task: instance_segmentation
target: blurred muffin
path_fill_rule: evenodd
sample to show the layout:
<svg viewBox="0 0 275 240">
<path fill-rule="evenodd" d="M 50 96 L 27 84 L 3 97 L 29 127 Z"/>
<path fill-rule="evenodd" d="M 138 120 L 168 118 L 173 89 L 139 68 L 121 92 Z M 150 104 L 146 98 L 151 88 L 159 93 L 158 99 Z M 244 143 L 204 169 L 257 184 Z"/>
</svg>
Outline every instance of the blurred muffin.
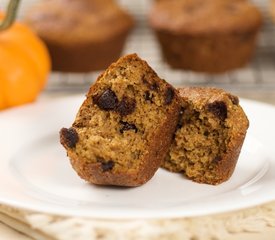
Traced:
<svg viewBox="0 0 275 240">
<path fill-rule="evenodd" d="M 274 21 L 275 21 L 275 0 L 271 0 L 271 5 L 270 9 L 271 13 L 272 16 Z"/>
<path fill-rule="evenodd" d="M 134 23 L 132 17 L 118 6 L 113 0 L 45 0 L 33 6 L 24 18 L 26 22 L 45 42 L 49 50 L 53 64 L 53 70 L 67 72 L 87 72 L 95 70 L 105 69 L 111 63 L 119 57 L 123 49 L 126 38 Z"/>
<path fill-rule="evenodd" d="M 262 17 L 258 9 L 248 1 L 242 0 L 172 0 L 170 1 L 156 1 L 150 13 L 149 18 L 150 23 L 156 34 L 161 46 L 164 57 L 170 65 L 174 68 L 186 69 L 200 72 L 217 73 L 226 71 L 244 66 L 250 60 L 256 45 L 256 40 L 262 21 Z"/>
</svg>

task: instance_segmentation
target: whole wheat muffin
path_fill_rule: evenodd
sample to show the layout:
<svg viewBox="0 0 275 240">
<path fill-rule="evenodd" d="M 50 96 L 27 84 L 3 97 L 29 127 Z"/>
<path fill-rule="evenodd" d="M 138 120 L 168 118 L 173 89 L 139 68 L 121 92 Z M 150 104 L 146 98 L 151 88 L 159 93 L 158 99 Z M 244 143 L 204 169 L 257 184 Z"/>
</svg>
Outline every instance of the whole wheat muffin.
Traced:
<svg viewBox="0 0 275 240">
<path fill-rule="evenodd" d="M 179 89 L 179 94 L 182 101 L 182 107 L 177 129 L 170 151 L 162 165 L 165 168 L 173 172 L 184 172 L 187 177 L 197 182 L 217 185 L 229 179 L 233 172 L 239 156 L 249 123 L 247 118 L 243 110 L 239 104 L 238 98 L 220 89 L 210 88 L 188 87 Z"/>
<path fill-rule="evenodd" d="M 69 129 L 63 128 L 60 132 L 60 139 L 67 152 L 73 167 L 80 177 L 94 184 L 129 186 L 138 186 L 148 181 L 154 174 L 167 154 L 177 123 L 180 107 L 176 90 L 170 85 L 158 77 L 145 61 L 141 60 L 135 53 L 121 58 L 104 72 L 91 87 L 84 102 L 80 108 L 75 121 Z"/>
<path fill-rule="evenodd" d="M 259 10 L 248 1 L 242 0 L 172 0 L 168 1 L 158 1 L 154 4 L 149 17 L 150 23 L 156 34 L 161 46 L 164 57 L 173 68 L 186 69 L 200 72 L 217 73 L 223 72 L 244 66 L 250 60 L 256 45 L 256 39 L 262 22 L 262 18 Z"/>
<path fill-rule="evenodd" d="M 52 60 L 54 71 L 73 72 L 87 72 L 97 70 L 105 69 L 120 56 L 127 36 L 130 30 L 133 26 L 133 20 L 131 16 L 119 7 L 115 1 L 111 0 L 43 0 L 32 7 L 25 17 L 25 21 L 45 42 L 49 50 Z"/>
</svg>

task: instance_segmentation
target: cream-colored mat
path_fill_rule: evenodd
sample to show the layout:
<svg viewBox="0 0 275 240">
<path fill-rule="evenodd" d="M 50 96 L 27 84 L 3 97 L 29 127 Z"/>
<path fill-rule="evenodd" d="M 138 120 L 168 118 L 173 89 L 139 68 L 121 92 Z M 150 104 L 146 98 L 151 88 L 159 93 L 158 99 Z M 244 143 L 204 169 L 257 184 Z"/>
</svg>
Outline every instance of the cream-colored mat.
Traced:
<svg viewBox="0 0 275 240">
<path fill-rule="evenodd" d="M 3 223 L 0 220 L 0 240 L 7 240 L 11 239 L 22 240 L 33 240 L 33 239 L 16 231 Z M 1 216 L 0 218 L 2 219 Z"/>
<path fill-rule="evenodd" d="M 0 204 L 0 220 L 11 227 L 32 237 L 35 239 L 44 240 L 58 239 L 62 240 L 88 239 L 95 240 L 162 240 L 166 239 L 179 240 L 244 240 L 275 240 L 275 202 L 236 212 L 201 217 L 178 219 L 156 220 L 141 220 L 119 221 L 88 219 L 72 217 L 63 217 L 15 209 Z"/>
</svg>

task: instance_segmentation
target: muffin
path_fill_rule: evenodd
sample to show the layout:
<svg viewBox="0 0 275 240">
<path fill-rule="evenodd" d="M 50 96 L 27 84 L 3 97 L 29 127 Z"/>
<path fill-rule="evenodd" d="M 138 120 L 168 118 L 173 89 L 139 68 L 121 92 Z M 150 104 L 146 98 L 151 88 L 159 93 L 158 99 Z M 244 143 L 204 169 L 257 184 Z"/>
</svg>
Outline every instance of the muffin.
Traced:
<svg viewBox="0 0 275 240">
<path fill-rule="evenodd" d="M 189 178 L 196 182 L 210 184 L 214 185 L 219 184 L 229 179 L 235 168 L 249 124 L 249 122 L 243 110 L 239 104 L 238 98 L 220 89 L 210 88 L 188 87 L 179 89 L 179 94 L 181 98 L 181 112 L 176 133 L 175 133 L 173 142 L 170 148 L 170 152 L 161 166 L 173 172 L 183 172 Z"/>
<path fill-rule="evenodd" d="M 168 152 L 177 123 L 179 114 L 180 106 L 176 91 L 173 87 L 157 76 L 147 63 L 139 58 L 135 53 L 121 58 L 104 72 L 91 87 L 84 102 L 80 108 L 72 127 L 60 129 L 60 141 L 67 151 L 73 167 L 80 177 L 91 183 L 103 185 L 132 186 L 138 186 L 148 181 L 160 166 Z"/>
<path fill-rule="evenodd" d="M 273 21 L 275 22 L 275 0 L 270 0 L 270 4 L 271 2 L 270 7 L 271 16 L 273 17 Z"/>
<path fill-rule="evenodd" d="M 114 61 L 119 57 L 123 49 L 126 38 L 134 23 L 132 17 L 118 6 L 116 2 L 112 0 L 45 0 L 38 3 L 32 7 L 25 17 L 25 21 L 45 42 L 49 50 L 52 60 L 54 71 L 71 72 L 87 72 L 97 70 L 105 69 Z"/>
<path fill-rule="evenodd" d="M 163 55 L 169 65 L 174 68 L 210 73 L 220 73 L 242 67 L 251 59 L 256 43 L 258 33 L 262 23 L 262 17 L 258 9 L 248 1 L 242 0 L 172 0 L 168 1 L 156 1 L 150 13 L 149 18 L 150 24 L 155 31 L 161 47 Z"/>
</svg>

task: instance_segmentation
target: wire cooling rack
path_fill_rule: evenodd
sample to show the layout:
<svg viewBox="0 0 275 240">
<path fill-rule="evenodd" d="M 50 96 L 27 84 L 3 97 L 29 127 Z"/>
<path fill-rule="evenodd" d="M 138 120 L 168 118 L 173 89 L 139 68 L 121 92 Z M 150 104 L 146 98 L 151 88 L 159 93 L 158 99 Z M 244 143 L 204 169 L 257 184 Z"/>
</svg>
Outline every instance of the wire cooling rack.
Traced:
<svg viewBox="0 0 275 240">
<path fill-rule="evenodd" d="M 230 91 L 246 90 L 275 92 L 275 24 L 271 19 L 269 12 L 269 0 L 255 0 L 253 1 L 261 10 L 264 16 L 264 25 L 260 35 L 257 48 L 253 59 L 247 67 L 224 74 L 216 75 L 199 74 L 189 71 L 173 70 L 162 60 L 160 50 L 157 42 L 152 31 L 148 25 L 147 18 L 147 14 L 153 1 L 145 0 L 118 0 L 121 5 L 128 10 L 134 17 L 136 21 L 136 26 L 129 38 L 125 47 L 124 53 L 138 53 L 142 58 L 146 59 L 151 66 L 156 70 L 160 76 L 176 86 L 191 85 L 195 85 L 214 86 L 226 89 Z M 52 73 L 45 91 L 51 92 L 56 91 L 86 91 L 89 86 L 97 77 L 100 72 L 93 72 L 88 74 L 58 73 Z M 21 18 L 29 7 L 38 0 L 23 0 L 20 7 L 19 18 Z M 1 0 L 0 7 L 3 10 L 8 0 Z"/>
</svg>

